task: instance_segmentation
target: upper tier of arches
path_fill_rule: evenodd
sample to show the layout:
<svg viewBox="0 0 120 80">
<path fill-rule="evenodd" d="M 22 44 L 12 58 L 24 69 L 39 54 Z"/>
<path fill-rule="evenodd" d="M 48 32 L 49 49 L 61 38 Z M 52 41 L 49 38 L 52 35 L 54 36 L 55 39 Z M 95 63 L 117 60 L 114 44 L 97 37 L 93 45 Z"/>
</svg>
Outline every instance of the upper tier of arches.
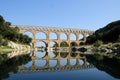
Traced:
<svg viewBox="0 0 120 80">
<path fill-rule="evenodd" d="M 95 31 L 85 30 L 70 28 L 54 28 L 56 27 L 52 28 L 50 27 L 46 27 L 32 26 L 18 26 L 19 30 L 20 28 L 20 33 L 24 33 L 23 34 L 27 32 L 31 33 L 32 35 L 32 39 L 40 39 L 44 40 L 42 39 L 46 40 L 44 39 L 49 40 L 72 40 L 76 41 L 79 40 L 83 40 L 84 41 L 88 35 L 92 35 L 94 32 Z"/>
</svg>

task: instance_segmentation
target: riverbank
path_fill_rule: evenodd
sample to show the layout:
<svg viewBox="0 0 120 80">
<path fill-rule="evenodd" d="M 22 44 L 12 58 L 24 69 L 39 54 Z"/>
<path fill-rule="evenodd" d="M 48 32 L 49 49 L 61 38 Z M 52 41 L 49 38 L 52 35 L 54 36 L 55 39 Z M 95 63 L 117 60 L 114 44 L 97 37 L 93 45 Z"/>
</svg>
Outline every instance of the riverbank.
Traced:
<svg viewBox="0 0 120 80">
<path fill-rule="evenodd" d="M 107 43 L 109 44 L 104 44 L 98 47 L 95 47 L 93 46 L 91 51 L 93 52 L 97 52 L 103 54 L 107 54 L 120 55 L 120 43 Z"/>
<path fill-rule="evenodd" d="M 14 49 L 8 46 L 0 46 L 0 53 L 8 52 L 12 52 Z"/>
<path fill-rule="evenodd" d="M 25 45 L 17 43 L 10 41 L 9 41 L 7 46 L 0 46 L 0 53 L 5 53 L 3 52 L 7 53 L 5 52 L 11 52 L 16 50 L 21 51 L 25 51 L 34 50 L 30 47 L 32 46 L 26 45 Z"/>
<path fill-rule="evenodd" d="M 107 44 L 103 44 L 99 46 L 94 46 L 94 44 L 92 45 L 83 45 L 76 47 L 72 47 L 72 52 L 76 52 L 86 54 L 92 54 L 97 53 L 105 55 L 108 54 L 116 55 L 120 55 L 120 43 L 109 43 Z"/>
</svg>

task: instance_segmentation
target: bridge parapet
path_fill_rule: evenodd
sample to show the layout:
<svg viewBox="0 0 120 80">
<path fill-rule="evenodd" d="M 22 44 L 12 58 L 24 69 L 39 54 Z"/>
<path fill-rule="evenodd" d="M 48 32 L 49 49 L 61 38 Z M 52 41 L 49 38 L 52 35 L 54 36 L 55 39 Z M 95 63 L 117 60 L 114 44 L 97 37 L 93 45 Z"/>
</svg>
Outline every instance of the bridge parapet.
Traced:
<svg viewBox="0 0 120 80">
<path fill-rule="evenodd" d="M 81 29 L 69 28 L 61 28 L 53 27 L 39 26 L 26 26 L 16 25 L 12 25 L 12 27 L 18 26 L 17 27 L 21 30 L 26 30 L 30 31 L 33 30 L 38 31 L 42 31 L 43 33 L 43 31 L 56 32 L 64 32 L 77 33 L 75 32 L 80 33 L 94 33 L 94 31 L 90 30 Z"/>
<path fill-rule="evenodd" d="M 39 67 L 35 66 L 37 67 L 31 67 L 33 68 L 29 67 L 30 68 L 23 67 L 19 67 L 19 71 L 18 69 L 19 72 L 17 73 L 25 73 L 38 72 L 58 72 L 59 70 L 59 72 L 63 71 L 67 71 L 78 70 L 82 70 L 94 68 L 95 67 L 91 64 L 87 65 L 86 65 L 72 66 L 67 67 L 63 66 L 58 68 L 59 67 L 48 67 L 50 68 Z"/>
</svg>

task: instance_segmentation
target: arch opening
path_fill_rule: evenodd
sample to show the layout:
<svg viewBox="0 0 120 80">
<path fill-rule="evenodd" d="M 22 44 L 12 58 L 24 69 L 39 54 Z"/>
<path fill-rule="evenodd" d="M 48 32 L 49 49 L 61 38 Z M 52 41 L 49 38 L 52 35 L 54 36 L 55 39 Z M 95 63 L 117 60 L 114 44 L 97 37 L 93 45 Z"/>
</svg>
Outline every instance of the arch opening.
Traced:
<svg viewBox="0 0 120 80">
<path fill-rule="evenodd" d="M 76 42 L 71 42 L 70 44 L 71 48 L 73 46 L 78 46 Z"/>
<path fill-rule="evenodd" d="M 86 37 L 90 36 L 90 34 L 86 34 Z"/>
<path fill-rule="evenodd" d="M 70 65 L 72 65 L 72 66 L 76 64 L 76 59 L 70 59 Z"/>
<path fill-rule="evenodd" d="M 55 67 L 57 64 L 57 60 L 49 60 L 49 63 L 51 67 Z"/>
<path fill-rule="evenodd" d="M 32 32 L 28 31 L 25 31 L 23 34 L 28 36 L 33 39 L 33 36 Z"/>
<path fill-rule="evenodd" d="M 54 58 L 58 55 L 54 52 L 50 52 L 50 57 L 52 58 Z"/>
<path fill-rule="evenodd" d="M 79 59 L 80 66 L 81 65 L 85 64 L 83 63 L 85 62 L 81 59 Z"/>
<path fill-rule="evenodd" d="M 67 35 L 66 34 L 62 32 L 60 35 L 60 40 L 67 40 Z"/>
<path fill-rule="evenodd" d="M 36 43 L 36 44 L 37 49 L 42 49 L 46 47 L 47 46 L 45 42 L 44 41 L 40 41 Z"/>
<path fill-rule="evenodd" d="M 76 40 L 76 35 L 73 33 L 71 33 L 70 36 L 70 40 Z"/>
<path fill-rule="evenodd" d="M 36 39 L 46 39 L 46 33 L 42 32 L 38 32 L 36 35 Z"/>
<path fill-rule="evenodd" d="M 29 31 L 26 31 L 22 34 L 25 35 L 26 35 L 32 39 L 33 39 L 33 33 Z M 30 45 L 32 46 L 33 45 L 31 41 Z"/>
<path fill-rule="evenodd" d="M 67 65 L 67 59 L 61 59 L 60 62 L 61 66 L 63 66 Z"/>
<path fill-rule="evenodd" d="M 80 41 L 79 46 L 84 45 L 85 45 L 85 42 L 81 42 Z"/>
<path fill-rule="evenodd" d="M 57 34 L 54 32 L 50 32 L 50 37 L 49 35 L 50 40 L 57 40 Z"/>
<path fill-rule="evenodd" d="M 24 65 L 25 68 L 28 68 L 32 66 L 33 62 L 31 61 Z"/>
<path fill-rule="evenodd" d="M 60 54 L 61 58 L 66 58 L 69 53 L 65 52 L 61 52 Z"/>
<path fill-rule="evenodd" d="M 68 43 L 64 41 L 63 40 L 60 44 L 60 47 L 69 47 Z"/>
<path fill-rule="evenodd" d="M 71 53 L 71 55 L 70 53 L 71 57 L 76 57 L 77 55 L 77 53 Z"/>
<path fill-rule="evenodd" d="M 38 50 L 37 55 L 36 53 L 37 58 L 41 58 L 45 57 L 46 53 L 47 52 L 43 51 Z"/>
<path fill-rule="evenodd" d="M 58 47 L 58 46 L 57 42 L 53 41 L 50 41 L 50 47 Z"/>
<path fill-rule="evenodd" d="M 82 41 L 84 40 L 84 35 L 83 34 L 79 34 L 79 40 Z"/>
<path fill-rule="evenodd" d="M 46 60 L 35 60 L 35 64 L 39 67 L 44 67 L 46 63 Z"/>
</svg>

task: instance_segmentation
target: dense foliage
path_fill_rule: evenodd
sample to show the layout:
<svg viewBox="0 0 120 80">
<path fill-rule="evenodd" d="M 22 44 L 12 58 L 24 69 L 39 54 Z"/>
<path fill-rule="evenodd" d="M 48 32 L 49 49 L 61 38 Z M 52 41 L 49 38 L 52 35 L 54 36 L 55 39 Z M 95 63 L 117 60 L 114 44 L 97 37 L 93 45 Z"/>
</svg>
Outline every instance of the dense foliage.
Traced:
<svg viewBox="0 0 120 80">
<path fill-rule="evenodd" d="M 25 64 L 32 59 L 31 58 L 29 55 L 30 54 L 25 54 L 13 57 L 14 58 L 9 58 L 7 54 L 0 54 L 0 80 L 2 80 L 9 77 L 10 75 L 8 74 L 13 73 L 17 73 L 18 71 L 18 66 L 23 65 L 21 64 Z"/>
<path fill-rule="evenodd" d="M 21 34 L 19 33 L 19 29 L 16 25 L 16 27 L 11 27 L 10 28 L 11 24 L 10 22 L 6 22 L 2 16 L 0 16 L 0 46 L 3 45 L 3 46 L 7 45 L 8 40 L 13 41 L 19 43 L 26 44 L 30 44 L 30 43 L 32 39 L 30 38 L 26 35 Z"/>
<path fill-rule="evenodd" d="M 101 40 L 106 43 L 111 42 L 113 42 L 120 41 L 120 20 L 117 21 L 113 22 L 112 22 L 107 25 L 104 27 L 97 30 L 96 30 L 94 34 L 88 37 L 86 43 L 93 43 L 98 40 Z"/>
<path fill-rule="evenodd" d="M 102 41 L 98 40 L 93 44 L 94 47 L 98 47 L 102 45 L 104 43 Z"/>
</svg>

